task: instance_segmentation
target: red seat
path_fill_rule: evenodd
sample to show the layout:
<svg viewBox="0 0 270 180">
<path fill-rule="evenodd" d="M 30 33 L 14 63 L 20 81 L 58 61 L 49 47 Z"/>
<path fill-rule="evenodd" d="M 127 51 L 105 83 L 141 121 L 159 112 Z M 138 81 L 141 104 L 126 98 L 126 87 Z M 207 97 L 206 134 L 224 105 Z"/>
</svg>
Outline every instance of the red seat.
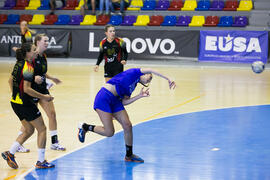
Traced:
<svg viewBox="0 0 270 180">
<path fill-rule="evenodd" d="M 20 10 L 24 10 L 26 6 L 27 8 L 28 4 L 28 0 L 17 0 L 16 6 L 12 9 Z"/>
<path fill-rule="evenodd" d="M 170 3 L 170 7 L 167 9 L 170 11 L 177 11 L 181 10 L 181 9 L 183 6 L 183 1 L 181 0 L 174 0 Z"/>
<path fill-rule="evenodd" d="M 151 26 L 160 26 L 164 19 L 163 16 L 159 15 L 154 15 L 150 17 L 150 22 L 146 25 Z"/>
<path fill-rule="evenodd" d="M 65 10 L 75 10 L 75 9 L 77 6 L 77 0 L 67 0 L 66 6 L 62 9 Z"/>
<path fill-rule="evenodd" d="M 20 20 L 17 22 L 16 23 L 16 24 L 20 24 L 21 21 L 27 21 L 27 23 L 31 21 L 32 21 L 33 15 L 29 14 L 23 14 L 20 16 Z"/>
<path fill-rule="evenodd" d="M 210 27 L 218 26 L 217 25 L 219 22 L 219 20 L 218 16 L 207 16 L 205 21 L 205 25 L 204 23 L 203 26 Z"/>
<path fill-rule="evenodd" d="M 225 6 L 223 10 L 226 11 L 236 11 L 239 5 L 239 4 L 237 0 L 230 0 L 225 2 Z"/>
<path fill-rule="evenodd" d="M 7 15 L 5 14 L 0 14 L 0 24 L 3 24 L 6 20 L 7 22 Z"/>
<path fill-rule="evenodd" d="M 41 24 L 44 25 L 53 25 L 56 21 L 57 23 L 58 18 L 57 15 L 53 14 L 50 14 L 45 16 L 45 21 Z"/>
<path fill-rule="evenodd" d="M 105 25 L 110 21 L 110 17 L 107 15 L 99 15 L 97 18 L 96 24 L 95 22 L 94 25 Z"/>
</svg>

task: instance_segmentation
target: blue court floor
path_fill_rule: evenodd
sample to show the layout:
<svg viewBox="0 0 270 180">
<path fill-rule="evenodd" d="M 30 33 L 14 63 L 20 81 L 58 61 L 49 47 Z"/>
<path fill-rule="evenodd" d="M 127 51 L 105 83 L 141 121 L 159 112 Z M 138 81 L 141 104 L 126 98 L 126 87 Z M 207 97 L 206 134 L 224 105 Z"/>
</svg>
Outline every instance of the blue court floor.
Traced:
<svg viewBox="0 0 270 180">
<path fill-rule="evenodd" d="M 125 148 L 123 137 L 123 132 L 117 133 L 113 137 L 104 139 L 58 159 L 54 161 L 56 168 L 47 170 L 33 170 L 24 177 L 28 180 L 32 179 L 85 180 L 89 179 L 98 180 L 120 180 L 124 179 L 131 180 L 217 180 L 270 180 L 270 105 L 257 106 L 241 107 L 204 111 L 172 116 L 153 120 L 139 124 L 134 127 L 134 153 L 142 157 L 146 162 L 140 164 L 136 163 L 124 162 Z M 85 138 L 92 138 L 89 132 Z"/>
</svg>

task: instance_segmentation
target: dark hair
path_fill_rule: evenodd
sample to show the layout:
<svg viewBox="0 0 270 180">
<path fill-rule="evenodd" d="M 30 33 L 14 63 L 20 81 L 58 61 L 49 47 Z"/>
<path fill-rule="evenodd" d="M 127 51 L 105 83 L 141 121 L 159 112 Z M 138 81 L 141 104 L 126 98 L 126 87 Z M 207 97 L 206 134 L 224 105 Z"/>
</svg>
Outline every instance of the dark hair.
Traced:
<svg viewBox="0 0 270 180">
<path fill-rule="evenodd" d="M 104 29 L 105 29 L 105 32 L 107 32 L 110 27 L 115 27 L 111 24 L 107 24 Z"/>
<path fill-rule="evenodd" d="M 28 43 L 23 43 L 21 47 L 16 50 L 16 59 L 19 61 L 24 60 L 26 57 L 26 53 L 31 51 L 32 45 L 32 43 L 30 42 L 26 42 Z"/>
<path fill-rule="evenodd" d="M 43 38 L 41 37 L 46 37 L 47 35 L 43 33 L 42 34 L 38 34 L 36 35 L 34 41 L 34 43 L 37 47 L 37 41 L 39 41 Z"/>
</svg>

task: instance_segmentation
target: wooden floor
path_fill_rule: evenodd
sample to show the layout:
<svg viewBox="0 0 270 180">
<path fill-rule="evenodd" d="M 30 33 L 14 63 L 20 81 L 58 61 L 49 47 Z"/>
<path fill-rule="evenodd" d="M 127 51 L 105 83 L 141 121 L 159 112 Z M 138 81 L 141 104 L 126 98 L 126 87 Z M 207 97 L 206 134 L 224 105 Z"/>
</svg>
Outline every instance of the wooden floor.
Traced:
<svg viewBox="0 0 270 180">
<path fill-rule="evenodd" d="M 168 66 L 151 67 L 176 80 L 177 88 L 169 91 L 168 84 L 165 80 L 155 76 L 150 86 L 150 97 L 142 99 L 126 107 L 130 117 L 131 121 L 135 124 L 152 119 L 190 112 L 231 107 L 270 104 L 270 72 L 267 68 L 262 74 L 254 74 L 250 68 L 232 68 L 228 67 L 224 68 L 218 67 L 180 66 L 176 67 Z M 49 63 L 49 74 L 56 76 L 64 82 L 60 85 L 54 86 L 50 92 L 55 98 L 54 102 L 56 107 L 58 124 L 58 131 L 60 143 L 67 148 L 67 152 L 57 152 L 49 149 L 50 143 L 49 133 L 48 132 L 47 144 L 46 159 L 50 161 L 77 149 L 102 138 L 101 136 L 94 135 L 86 139 L 86 144 L 81 144 L 77 139 L 77 124 L 82 121 L 96 124 L 100 124 L 97 114 L 92 108 L 95 95 L 104 83 L 103 72 L 102 67 L 98 73 L 93 72 L 93 66 L 87 64 L 81 65 L 54 63 Z M 0 62 L 0 82 L 1 86 L 0 91 L 0 151 L 8 150 L 16 137 L 20 126 L 20 122 L 13 112 L 9 102 L 11 94 L 9 90 L 7 81 L 14 64 L 13 62 Z M 25 147 L 30 148 L 31 152 L 26 154 L 16 153 L 16 159 L 20 169 L 14 170 L 7 166 L 5 160 L 0 160 L 0 179 L 12 179 L 17 177 L 33 167 L 37 159 L 36 134 L 25 143 Z M 127 65 L 125 69 L 136 67 L 149 67 L 146 65 Z M 117 132 L 121 130 L 119 124 L 115 123 Z M 141 85 L 138 86 L 133 95 L 139 92 Z M 42 113 L 46 123 L 48 122 L 44 112 Z"/>
</svg>

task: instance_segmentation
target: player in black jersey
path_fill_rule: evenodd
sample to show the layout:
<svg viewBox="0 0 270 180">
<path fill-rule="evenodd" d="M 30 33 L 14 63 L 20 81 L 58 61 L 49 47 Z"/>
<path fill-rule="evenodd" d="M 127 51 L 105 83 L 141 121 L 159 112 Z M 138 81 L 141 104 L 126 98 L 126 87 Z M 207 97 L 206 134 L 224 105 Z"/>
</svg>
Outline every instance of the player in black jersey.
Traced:
<svg viewBox="0 0 270 180">
<path fill-rule="evenodd" d="M 29 28 L 27 24 L 27 21 L 21 21 L 20 23 L 21 39 L 21 44 L 23 44 L 27 42 L 32 42 L 30 43 L 34 42 L 32 40 L 32 34 L 35 34 L 36 32 L 36 31 Z M 16 47 L 11 48 L 15 51 L 19 48 L 17 47 Z"/>
<path fill-rule="evenodd" d="M 9 79 L 9 84 L 11 88 L 12 93 L 11 104 L 13 110 L 20 120 L 25 130 L 24 130 L 22 134 L 18 136 L 16 140 L 11 147 L 9 151 L 2 152 L 2 157 L 6 160 L 9 166 L 14 169 L 18 168 L 14 155 L 18 147 L 24 143 L 34 132 L 35 128 L 38 133 L 37 143 L 38 147 L 38 160 L 36 164 L 36 168 L 51 168 L 55 166 L 53 164 L 49 163 L 45 160 L 46 133 L 46 127 L 43 121 L 43 119 L 39 110 L 33 101 L 33 97 L 39 98 L 45 101 L 52 101 L 53 97 L 48 94 L 42 94 L 38 92 L 31 88 L 31 84 L 33 83 L 34 79 L 34 68 L 32 63 L 32 59 L 36 57 L 36 47 L 30 43 L 24 43 L 20 48 L 16 50 L 17 61 L 13 69 L 12 75 Z"/>
<path fill-rule="evenodd" d="M 37 34 L 35 37 L 35 44 L 37 48 L 37 53 L 38 51 L 37 57 L 33 60 L 34 72 L 35 81 L 32 84 L 32 88 L 37 91 L 43 94 L 50 94 L 48 88 L 47 90 L 46 78 L 51 79 L 54 83 L 58 84 L 62 82 L 57 78 L 50 76 L 47 72 L 47 61 L 46 54 L 43 52 L 47 49 L 48 45 L 48 37 L 44 34 Z M 53 101 L 48 102 L 41 99 L 35 98 L 34 99 L 35 103 L 39 103 L 45 112 L 49 120 L 49 127 L 51 138 L 51 149 L 55 150 L 64 151 L 66 150 L 66 148 L 60 145 L 58 141 L 57 128 L 56 114 L 54 105 Z M 20 146 L 18 150 L 22 149 L 21 150 L 20 153 L 23 150 L 28 150 L 22 146 Z M 20 132 L 24 131 L 23 127 Z"/>
<path fill-rule="evenodd" d="M 99 68 L 99 64 L 101 63 L 103 59 L 105 59 L 104 72 L 105 81 L 107 82 L 109 80 L 114 76 L 118 74 L 124 70 L 124 66 L 126 63 L 128 57 L 128 53 L 126 49 L 126 45 L 124 41 L 120 38 L 115 36 L 115 27 L 112 25 L 106 25 L 105 27 L 105 31 L 106 37 L 100 43 L 100 49 L 99 54 L 94 71 L 97 72 Z"/>
</svg>

